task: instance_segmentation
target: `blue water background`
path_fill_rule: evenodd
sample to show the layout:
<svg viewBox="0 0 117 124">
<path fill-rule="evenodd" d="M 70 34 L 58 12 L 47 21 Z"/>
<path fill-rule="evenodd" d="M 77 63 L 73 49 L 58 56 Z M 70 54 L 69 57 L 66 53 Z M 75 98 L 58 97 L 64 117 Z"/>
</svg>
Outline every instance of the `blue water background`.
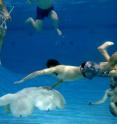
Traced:
<svg viewBox="0 0 117 124">
<path fill-rule="evenodd" d="M 60 1 L 58 0 L 54 1 L 55 8 L 59 15 L 60 21 L 60 27 L 64 33 L 64 37 L 62 38 L 57 35 L 53 28 L 50 20 L 45 19 L 44 26 L 44 30 L 39 33 L 34 30 L 31 26 L 25 24 L 25 20 L 30 16 L 36 17 L 35 9 L 35 5 L 31 6 L 26 4 L 25 0 L 5 0 L 6 3 L 9 9 L 13 6 L 15 6 L 14 10 L 12 13 L 12 22 L 8 22 L 8 31 L 5 38 L 4 45 L 2 51 L 2 63 L 3 67 L 0 67 L 0 87 L 2 87 L 0 94 L 1 96 L 7 93 L 11 92 L 15 92 L 20 90 L 25 87 L 50 85 L 56 81 L 56 79 L 46 76 L 39 77 L 21 85 L 16 86 L 12 83 L 16 80 L 19 80 L 20 78 L 33 71 L 45 68 L 45 63 L 49 58 L 53 58 L 58 59 L 61 63 L 69 65 L 80 65 L 80 63 L 86 60 L 90 60 L 98 62 L 104 61 L 103 57 L 99 53 L 96 48 L 105 41 L 108 40 L 114 41 L 115 45 L 109 48 L 109 53 L 111 54 L 115 51 L 117 51 L 117 14 L 116 16 L 117 7 L 116 9 L 117 1 L 115 0 L 66 0 Z M 88 80 L 75 81 L 71 82 L 66 82 L 57 88 L 64 96 L 67 102 L 63 110 L 58 110 L 50 112 L 46 112 L 35 110 L 31 116 L 24 118 L 16 118 L 9 114 L 4 113 L 3 109 L 0 109 L 0 124 L 65 124 L 106 124 L 113 124 L 117 123 L 117 119 L 110 114 L 109 109 L 109 101 L 101 105 L 97 106 L 88 106 L 88 102 L 94 100 L 100 99 L 104 92 L 109 86 L 109 80 L 105 78 L 97 78 L 90 81 Z"/>
</svg>

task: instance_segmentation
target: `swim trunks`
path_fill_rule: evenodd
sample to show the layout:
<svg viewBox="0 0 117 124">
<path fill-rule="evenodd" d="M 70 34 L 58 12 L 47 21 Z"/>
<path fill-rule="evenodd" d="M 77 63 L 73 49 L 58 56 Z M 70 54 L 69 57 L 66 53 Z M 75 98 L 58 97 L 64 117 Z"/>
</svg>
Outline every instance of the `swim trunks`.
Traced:
<svg viewBox="0 0 117 124">
<path fill-rule="evenodd" d="M 42 9 L 38 7 L 36 8 L 36 12 L 37 16 L 36 19 L 40 19 L 41 20 L 48 16 L 51 11 L 54 10 L 53 6 L 47 9 Z"/>
</svg>

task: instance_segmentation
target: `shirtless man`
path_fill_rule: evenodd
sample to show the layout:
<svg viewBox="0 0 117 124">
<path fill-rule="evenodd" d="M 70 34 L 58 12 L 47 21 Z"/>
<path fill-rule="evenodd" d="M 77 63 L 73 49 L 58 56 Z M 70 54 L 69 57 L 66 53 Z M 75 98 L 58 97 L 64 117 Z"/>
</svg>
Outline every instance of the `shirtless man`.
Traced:
<svg viewBox="0 0 117 124">
<path fill-rule="evenodd" d="M 31 17 L 29 17 L 26 21 L 26 23 L 30 23 L 36 30 L 41 31 L 43 25 L 43 21 L 45 17 L 49 17 L 52 21 L 54 27 L 58 34 L 59 35 L 61 36 L 62 35 L 62 31 L 59 29 L 59 25 L 58 22 L 59 24 L 59 19 L 57 14 L 55 10 L 54 9 L 53 5 L 52 0 L 26 0 L 29 2 L 27 3 L 33 4 L 34 2 L 37 6 L 36 11 L 36 15 L 37 13 L 36 19 L 34 19 Z"/>
<path fill-rule="evenodd" d="M 0 52 L 1 54 L 2 44 L 3 46 L 3 41 L 7 28 L 6 21 L 10 19 L 11 18 L 9 13 L 5 5 L 3 0 L 0 0 Z M 1 62 L 0 61 L 0 63 L 1 63 Z"/>
<path fill-rule="evenodd" d="M 38 71 L 36 71 L 30 74 L 24 78 L 19 81 L 14 82 L 17 84 L 22 83 L 25 81 L 29 80 L 38 76 L 45 75 L 54 75 L 58 80 L 58 82 L 57 82 L 51 87 L 54 88 L 59 85 L 65 81 L 72 81 L 78 79 L 84 78 L 91 79 L 96 76 L 108 76 L 109 72 L 113 69 L 112 68 L 117 61 L 117 60 L 116 56 L 111 55 L 113 56 L 107 61 L 109 62 L 102 62 L 98 64 L 94 63 L 90 61 L 85 62 L 80 65 L 81 66 L 77 66 L 61 65 L 58 61 L 54 60 L 49 60 L 46 65 L 47 65 L 48 68 L 47 69 L 43 69 Z M 98 48 L 100 51 L 105 51 L 106 48 L 114 44 L 112 43 L 114 42 L 108 42 L 110 41 L 106 42 L 102 45 L 99 47 Z M 104 52 L 100 52 L 102 53 Z"/>
</svg>

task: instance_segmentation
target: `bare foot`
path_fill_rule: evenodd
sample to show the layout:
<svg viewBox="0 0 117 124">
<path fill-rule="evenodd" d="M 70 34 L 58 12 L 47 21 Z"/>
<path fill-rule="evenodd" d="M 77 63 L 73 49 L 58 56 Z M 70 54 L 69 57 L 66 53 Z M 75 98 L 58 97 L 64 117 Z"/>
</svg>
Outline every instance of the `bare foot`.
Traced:
<svg viewBox="0 0 117 124">
<path fill-rule="evenodd" d="M 97 48 L 100 49 L 105 49 L 109 47 L 110 46 L 114 45 L 114 42 L 108 41 L 106 41 L 106 42 L 102 44 L 102 45 Z"/>
<path fill-rule="evenodd" d="M 30 16 L 25 22 L 25 23 L 30 24 L 32 22 L 32 18 Z"/>
</svg>

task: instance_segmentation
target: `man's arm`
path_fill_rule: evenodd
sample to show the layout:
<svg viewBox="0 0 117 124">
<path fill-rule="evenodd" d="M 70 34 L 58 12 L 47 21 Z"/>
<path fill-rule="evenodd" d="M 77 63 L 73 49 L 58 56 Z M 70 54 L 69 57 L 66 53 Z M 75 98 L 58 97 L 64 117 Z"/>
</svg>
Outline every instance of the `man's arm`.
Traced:
<svg viewBox="0 0 117 124">
<path fill-rule="evenodd" d="M 59 82 L 54 83 L 51 87 L 51 89 L 53 89 L 58 86 L 64 81 L 62 80 L 57 81 Z"/>
<path fill-rule="evenodd" d="M 53 74 L 54 72 L 54 68 L 47 68 L 49 69 L 45 69 L 38 71 L 36 71 L 32 73 L 20 80 L 15 82 L 15 84 L 19 84 L 24 82 L 28 80 L 30 80 L 38 76 L 49 74 Z"/>
<path fill-rule="evenodd" d="M 105 92 L 104 96 L 99 100 L 95 102 L 89 102 L 89 105 L 98 105 L 103 103 L 107 100 L 108 96 L 110 93 L 111 92 L 110 89 L 107 89 Z"/>
</svg>

